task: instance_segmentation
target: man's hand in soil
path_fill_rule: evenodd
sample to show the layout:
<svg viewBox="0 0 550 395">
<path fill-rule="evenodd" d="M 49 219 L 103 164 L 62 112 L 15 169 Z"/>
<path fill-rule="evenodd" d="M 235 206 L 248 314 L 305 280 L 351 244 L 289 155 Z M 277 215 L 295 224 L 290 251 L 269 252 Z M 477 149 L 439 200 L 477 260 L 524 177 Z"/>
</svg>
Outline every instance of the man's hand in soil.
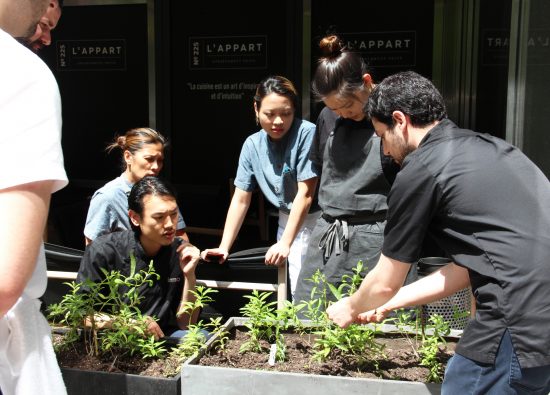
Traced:
<svg viewBox="0 0 550 395">
<path fill-rule="evenodd" d="M 327 309 L 327 313 L 329 318 L 340 327 L 345 328 L 351 324 L 357 321 L 358 313 L 354 311 L 351 301 L 349 297 L 346 297 L 331 305 Z"/>
<path fill-rule="evenodd" d="M 148 320 L 147 327 L 147 333 L 154 336 L 155 340 L 159 340 L 159 339 L 164 337 L 164 334 L 162 330 L 158 324 L 153 318 L 149 317 L 147 317 L 147 322 Z"/>
</svg>

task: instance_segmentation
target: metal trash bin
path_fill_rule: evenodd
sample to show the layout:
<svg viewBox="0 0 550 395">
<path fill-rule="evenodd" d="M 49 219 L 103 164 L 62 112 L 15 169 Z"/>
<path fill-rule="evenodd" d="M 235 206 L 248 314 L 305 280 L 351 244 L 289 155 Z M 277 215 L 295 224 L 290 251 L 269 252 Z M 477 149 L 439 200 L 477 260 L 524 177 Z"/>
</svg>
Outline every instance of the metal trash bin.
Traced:
<svg viewBox="0 0 550 395">
<path fill-rule="evenodd" d="M 448 322 L 451 329 L 462 330 L 465 328 L 470 318 L 471 304 L 471 288 L 467 287 L 449 296 L 425 305 L 421 305 L 422 317 L 422 323 L 425 324 L 428 322 L 430 316 L 437 314 L 443 317 L 444 320 Z M 427 257 L 421 258 L 418 262 L 418 277 L 422 278 L 438 270 L 447 264 L 452 262 L 450 259 L 441 257 Z M 469 314 L 464 314 L 466 312 Z"/>
</svg>

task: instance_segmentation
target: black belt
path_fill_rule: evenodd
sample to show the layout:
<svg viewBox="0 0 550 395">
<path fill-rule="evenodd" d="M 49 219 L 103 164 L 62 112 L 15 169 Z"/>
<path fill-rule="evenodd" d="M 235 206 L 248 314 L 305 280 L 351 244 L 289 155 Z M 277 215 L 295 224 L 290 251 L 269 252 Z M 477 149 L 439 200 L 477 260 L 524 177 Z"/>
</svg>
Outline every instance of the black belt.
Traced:
<svg viewBox="0 0 550 395">
<path fill-rule="evenodd" d="M 330 225 L 321 237 L 318 245 L 319 249 L 323 249 L 325 259 L 328 259 L 331 255 L 334 248 L 336 255 L 339 255 L 348 246 L 349 240 L 349 234 L 348 225 L 356 225 L 379 222 L 386 220 L 386 211 L 367 216 L 357 217 L 342 217 L 336 218 L 324 213 L 322 214 L 322 218 L 331 224 Z"/>
</svg>

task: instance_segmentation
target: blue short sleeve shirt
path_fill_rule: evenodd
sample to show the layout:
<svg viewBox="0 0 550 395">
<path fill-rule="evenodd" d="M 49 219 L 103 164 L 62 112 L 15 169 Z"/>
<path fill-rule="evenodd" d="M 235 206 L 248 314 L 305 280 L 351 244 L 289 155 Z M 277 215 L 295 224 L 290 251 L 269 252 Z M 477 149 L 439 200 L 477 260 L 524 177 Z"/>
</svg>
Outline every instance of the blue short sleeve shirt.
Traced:
<svg viewBox="0 0 550 395">
<path fill-rule="evenodd" d="M 319 176 L 319 170 L 308 157 L 315 132 L 315 125 L 308 121 L 295 119 L 290 129 L 282 139 L 277 141 L 270 140 L 267 133 L 263 129 L 248 137 L 242 147 L 236 177 L 234 183 L 237 188 L 250 192 L 259 187 L 268 201 L 283 212 L 290 212 L 293 202 L 298 190 L 298 182 L 307 180 Z"/>
<path fill-rule="evenodd" d="M 126 178 L 122 175 L 109 182 L 95 192 L 92 197 L 88 211 L 84 230 L 84 234 L 88 239 L 93 240 L 99 236 L 105 234 L 123 230 L 131 230 L 128 212 L 128 196 L 133 185 Z M 177 230 L 184 229 L 186 225 L 181 214 L 178 209 L 179 214 L 178 219 Z"/>
</svg>

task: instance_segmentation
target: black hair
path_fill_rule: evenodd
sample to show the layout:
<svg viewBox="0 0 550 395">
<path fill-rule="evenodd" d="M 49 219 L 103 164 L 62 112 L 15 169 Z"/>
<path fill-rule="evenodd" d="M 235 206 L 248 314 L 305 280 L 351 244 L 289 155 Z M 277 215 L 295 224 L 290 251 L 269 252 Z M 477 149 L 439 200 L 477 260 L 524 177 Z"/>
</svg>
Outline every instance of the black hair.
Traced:
<svg viewBox="0 0 550 395">
<path fill-rule="evenodd" d="M 443 119 L 447 118 L 447 114 L 443 98 L 440 93 L 430 80 L 413 71 L 407 71 L 394 74 L 387 77 L 379 84 L 374 88 L 364 109 L 367 116 L 387 125 L 393 128 L 395 122 L 392 115 L 394 111 L 400 111 L 409 116 L 413 126 L 421 127 Z"/>
<path fill-rule="evenodd" d="M 367 65 L 359 53 L 347 50 L 342 41 L 337 35 L 331 35 L 323 38 L 320 42 L 319 47 L 323 56 L 319 59 L 312 83 L 312 92 L 317 101 L 323 101 L 327 96 L 334 94 L 344 98 L 350 98 L 365 87 L 363 77 L 368 71 Z"/>
<path fill-rule="evenodd" d="M 128 197 L 128 208 L 141 216 L 143 213 L 143 203 L 145 196 L 149 195 L 170 197 L 176 200 L 176 193 L 174 188 L 167 182 L 155 176 L 145 176 L 139 181 L 135 183 L 132 187 Z M 134 232 L 139 232 L 139 228 L 130 222 Z"/>
<path fill-rule="evenodd" d="M 298 112 L 299 106 L 298 94 L 296 89 L 292 82 L 285 77 L 281 76 L 269 76 L 258 84 L 254 97 L 254 101 L 258 110 L 260 109 L 263 98 L 271 93 L 275 93 L 290 99 L 296 114 Z"/>
</svg>

